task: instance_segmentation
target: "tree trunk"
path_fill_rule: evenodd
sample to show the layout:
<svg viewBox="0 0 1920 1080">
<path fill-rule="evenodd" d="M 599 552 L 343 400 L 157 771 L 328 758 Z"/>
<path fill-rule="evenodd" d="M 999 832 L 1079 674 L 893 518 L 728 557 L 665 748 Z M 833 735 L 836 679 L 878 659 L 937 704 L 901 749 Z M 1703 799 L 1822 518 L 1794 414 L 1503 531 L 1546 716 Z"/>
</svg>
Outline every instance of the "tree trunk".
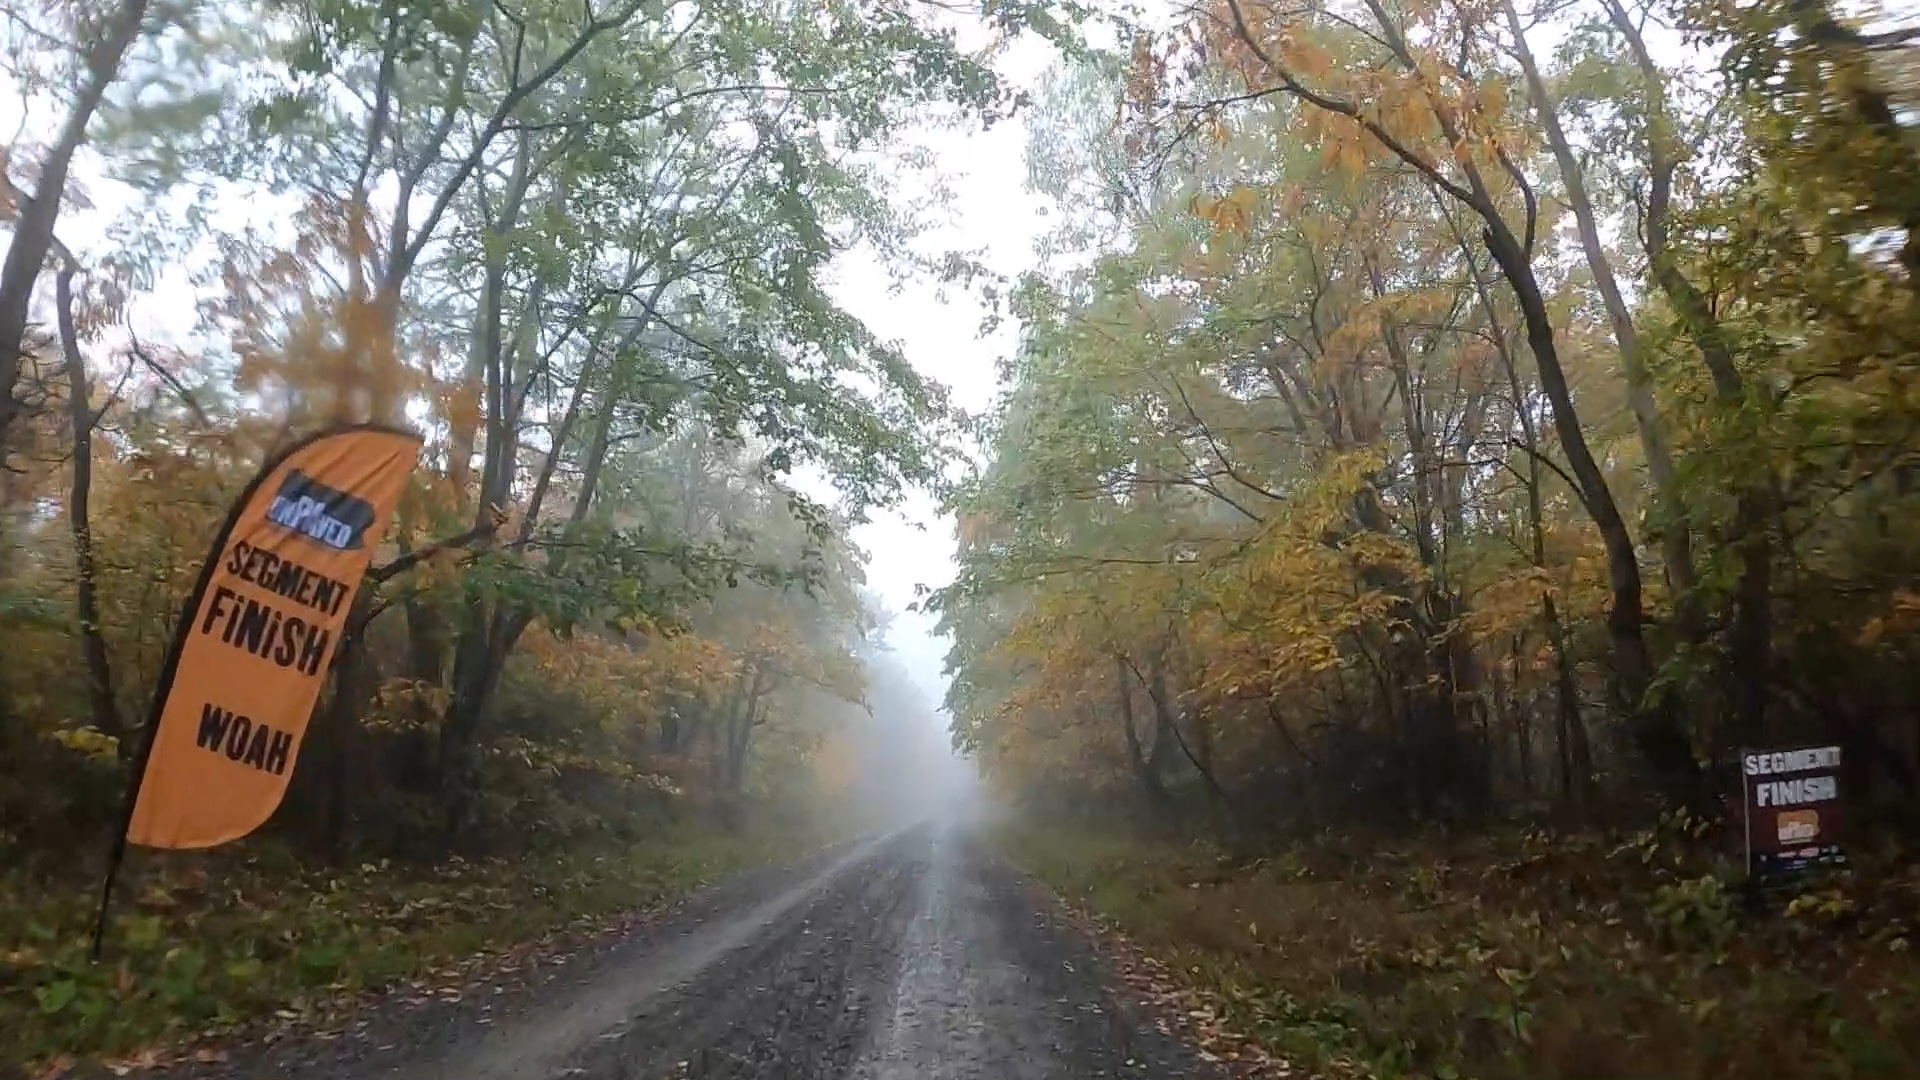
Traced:
<svg viewBox="0 0 1920 1080">
<path fill-rule="evenodd" d="M 1156 766 L 1144 751 L 1137 729 L 1133 697 L 1125 658 L 1115 655 L 1114 663 L 1122 724 L 1130 762 L 1137 785 L 1146 802 L 1157 816 L 1164 817 L 1169 805 L 1169 798 Z"/>
<path fill-rule="evenodd" d="M 1565 633 L 1550 592 L 1542 596 L 1542 619 L 1554 657 L 1557 716 L 1557 751 L 1560 793 L 1562 800 L 1577 807 L 1587 801 L 1593 773 L 1590 748 L 1583 719 L 1578 708 L 1577 689 Z M 1517 367 L 1505 330 L 1463 236 L 1454 235 L 1469 263 L 1477 297 L 1487 317 L 1496 352 L 1501 359 L 1529 463 L 1526 484 L 1531 563 L 1537 568 L 1546 569 L 1540 454 L 1537 429 L 1518 378 Z"/>
<path fill-rule="evenodd" d="M 718 770 L 713 795 L 720 822 L 728 829 L 737 829 L 743 821 L 742 791 L 753 729 L 758 725 L 757 713 L 767 688 L 764 669 L 756 661 L 751 668 L 751 679 L 740 698 L 739 707 L 726 717 L 716 750 Z"/>
<path fill-rule="evenodd" d="M 72 280 L 76 269 L 66 265 L 56 275 L 56 293 L 58 332 L 65 357 L 72 442 L 72 480 L 68 506 L 70 530 L 75 554 L 76 604 L 87 677 L 93 727 L 102 733 L 118 739 L 121 760 L 130 760 L 134 749 L 124 731 L 114 696 L 108 652 L 100 626 L 96 567 L 89 512 L 92 448 L 92 433 L 99 416 L 90 407 L 88 381 L 73 318 Z"/>
<path fill-rule="evenodd" d="M 1665 73 L 1656 65 L 1638 27 L 1618 0 L 1605 0 L 1609 18 L 1625 38 L 1647 90 L 1647 150 L 1650 178 L 1644 225 L 1645 245 L 1651 277 L 1675 310 L 1709 372 L 1718 400 L 1727 407 L 1740 408 L 1744 402 L 1744 384 L 1735 362 L 1733 344 L 1704 294 L 1678 265 L 1670 246 L 1671 193 L 1679 157 L 1664 94 Z M 1736 494 L 1735 516 L 1741 564 L 1729 634 L 1728 695 L 1734 706 L 1734 743 L 1761 744 L 1766 740 L 1766 709 L 1772 649 L 1770 495 L 1770 479 L 1741 485 Z"/>
<path fill-rule="evenodd" d="M 654 744 L 657 752 L 667 755 L 677 754 L 680 750 L 683 732 L 681 713 L 682 706 L 677 696 L 670 703 L 666 709 L 655 734 Z"/>
<path fill-rule="evenodd" d="M 35 193 L 20 206 L 7 256 L 0 266 L 0 447 L 4 447 L 19 408 L 13 392 L 19 376 L 32 292 L 54 242 L 55 228 L 71 164 L 86 135 L 86 129 L 102 101 L 144 19 L 149 0 L 120 0 L 102 27 L 90 29 L 96 35 L 87 50 L 84 79 L 56 141 L 39 168 Z"/>
<path fill-rule="evenodd" d="M 1594 772 L 1590 739 L 1580 708 L 1573 661 L 1568 645 L 1565 629 L 1552 598 L 1549 594 L 1542 599 L 1542 616 L 1555 656 L 1556 706 L 1561 767 L 1561 795 L 1574 807 L 1584 807 L 1592 801 Z"/>
<path fill-rule="evenodd" d="M 1646 701 L 1653 677 L 1653 667 L 1644 637 L 1642 583 L 1632 538 L 1582 429 L 1558 355 L 1549 313 L 1528 260 L 1510 231 L 1490 226 L 1484 235 L 1490 252 L 1504 271 L 1519 300 L 1544 392 L 1552 406 L 1554 425 L 1582 499 L 1603 540 L 1607 559 L 1611 604 L 1605 620 L 1617 678 L 1616 694 L 1629 719 L 1634 744 L 1652 771 L 1657 784 L 1668 797 L 1689 804 L 1699 797 L 1698 774 L 1688 739 L 1668 700 Z"/>
<path fill-rule="evenodd" d="M 323 717 L 320 733 L 325 749 L 325 809 L 323 815 L 323 848 L 335 863 L 343 861 L 351 846 L 352 787 L 360 721 L 375 691 L 374 669 L 364 643 L 371 614 L 371 593 L 364 588 L 351 609 L 334 664 L 334 690 Z"/>
<path fill-rule="evenodd" d="M 1166 683 L 1164 659 L 1156 657 L 1150 677 L 1142 680 L 1154 707 L 1158 723 L 1170 733 L 1175 744 L 1200 777 L 1216 821 L 1224 825 L 1229 835 L 1237 832 L 1237 823 L 1230 800 L 1217 779 L 1210 765 L 1194 752 L 1178 725 L 1178 712 L 1174 707 Z"/>
<path fill-rule="evenodd" d="M 446 678 L 446 661 L 447 645 L 445 632 L 446 618 L 436 605 L 419 596 L 409 596 L 403 603 L 407 637 L 407 669 L 409 676 L 437 687 L 443 685 Z"/>
<path fill-rule="evenodd" d="M 470 834 L 477 821 L 480 775 L 479 734 L 483 712 L 500 675 L 500 665 L 489 645 L 493 636 L 483 629 L 462 634 L 456 649 L 451 691 L 440 734 L 440 780 L 446 838 L 451 844 Z M 489 619 L 485 606 L 476 601 L 469 609 L 469 618 Z"/>
<path fill-rule="evenodd" d="M 1634 414 L 1649 473 L 1664 516 L 1662 539 L 1668 580 L 1674 594 L 1683 630 L 1692 641 L 1704 632 L 1691 596 L 1695 584 L 1689 519 L 1653 393 L 1651 375 L 1646 366 L 1632 318 L 1608 258 L 1580 166 L 1527 41 L 1521 20 L 1511 0 L 1505 0 L 1504 11 L 1516 45 L 1516 52 L 1549 145 L 1560 172 L 1588 266 L 1606 308 L 1621 359 L 1629 404 Z"/>
<path fill-rule="evenodd" d="M 1523 798 L 1532 799 L 1535 790 L 1533 733 L 1530 712 L 1525 703 L 1518 700 L 1518 694 L 1524 662 L 1521 650 L 1522 640 L 1520 635 L 1515 635 L 1512 648 L 1513 674 L 1512 679 L 1501 679 L 1495 671 L 1493 692 L 1500 717 L 1512 730 L 1516 757 L 1515 770 Z"/>
<path fill-rule="evenodd" d="M 743 708 L 747 696 L 746 677 L 744 671 L 736 680 L 733 688 L 704 730 L 711 740 L 711 756 L 708 762 L 708 782 L 709 794 L 718 804 L 718 795 L 724 787 L 726 760 L 735 715 Z"/>
<path fill-rule="evenodd" d="M 1769 740 L 1767 713 L 1772 663 L 1771 585 L 1772 581 L 1771 544 L 1763 494 L 1750 490 L 1741 491 L 1736 508 L 1741 568 L 1733 599 L 1733 614 L 1729 631 L 1729 695 L 1733 704 L 1735 745 L 1765 745 Z"/>
<path fill-rule="evenodd" d="M 729 799 L 737 799 L 743 789 L 745 772 L 754 727 L 756 726 L 759 706 L 766 692 L 765 671 L 757 665 L 753 669 L 752 681 L 743 705 L 736 718 L 728 743 L 725 790 Z"/>
</svg>

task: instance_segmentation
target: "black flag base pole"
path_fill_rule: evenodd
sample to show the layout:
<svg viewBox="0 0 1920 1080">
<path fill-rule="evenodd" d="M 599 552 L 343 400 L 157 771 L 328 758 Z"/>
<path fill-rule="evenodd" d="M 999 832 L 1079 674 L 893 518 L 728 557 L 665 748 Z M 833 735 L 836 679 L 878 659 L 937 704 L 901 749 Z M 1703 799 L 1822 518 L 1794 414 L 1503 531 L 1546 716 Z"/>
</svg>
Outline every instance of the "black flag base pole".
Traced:
<svg viewBox="0 0 1920 1080">
<path fill-rule="evenodd" d="M 90 958 L 95 964 L 99 961 L 110 916 L 110 906 L 117 878 L 124 862 L 134 813 L 156 739 L 160 714 L 177 665 L 179 647 L 186 634 L 182 630 L 177 632 L 143 733 L 140 747 L 134 759 L 120 819 L 110 851 L 100 897 L 100 905 L 92 934 Z M 180 626 L 184 628 L 191 620 L 192 607 L 188 607 L 181 617 Z M 196 588 L 194 595 L 189 596 L 188 604 L 196 604 L 201 588 Z"/>
<path fill-rule="evenodd" d="M 141 736 L 141 744 L 133 760 L 120 818 L 110 851 L 100 896 L 100 905 L 91 939 L 90 960 L 95 963 L 99 961 L 110 916 L 111 902 L 117 878 L 124 862 L 134 814 L 157 737 L 160 717 L 178 665 L 179 655 L 186 637 L 186 629 L 212 570 L 204 568 L 201 579 L 185 602 L 149 712 L 149 717 Z M 210 556 L 208 567 L 214 562 Z"/>
<path fill-rule="evenodd" d="M 100 895 L 100 904 L 91 938 L 90 960 L 97 964 L 101 957 L 104 937 L 109 923 L 111 903 L 118 874 L 124 859 L 127 845 L 126 830 L 123 826 L 116 838 L 110 856 Z"/>
<path fill-rule="evenodd" d="M 156 697 L 152 715 L 146 727 L 141 746 L 134 760 L 132 776 L 126 793 L 121 817 L 110 851 L 100 896 L 100 904 L 91 938 L 90 960 L 95 963 L 100 960 L 104 938 L 109 924 L 111 904 L 117 878 L 124 862 L 133 815 L 157 733 L 159 706 L 164 699 L 166 683 L 171 681 L 171 664 L 166 679 Z"/>
</svg>

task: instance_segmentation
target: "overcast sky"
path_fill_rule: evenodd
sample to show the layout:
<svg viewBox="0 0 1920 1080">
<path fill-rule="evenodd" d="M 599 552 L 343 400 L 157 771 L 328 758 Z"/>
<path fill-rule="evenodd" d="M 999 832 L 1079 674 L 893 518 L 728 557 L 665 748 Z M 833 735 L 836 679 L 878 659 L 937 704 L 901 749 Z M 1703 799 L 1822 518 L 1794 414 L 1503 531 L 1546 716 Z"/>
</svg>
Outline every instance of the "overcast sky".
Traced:
<svg viewBox="0 0 1920 1080">
<path fill-rule="evenodd" d="M 996 391 L 996 361 L 1011 354 L 1016 338 L 1010 322 L 984 338 L 978 332 L 986 312 L 976 295 L 954 287 L 940 293 L 932 283 L 918 282 L 896 292 L 887 272 L 873 257 L 843 257 L 832 289 L 837 299 L 881 337 L 897 342 L 918 371 L 947 385 L 957 406 L 974 414 L 986 408 Z M 1043 201 L 1026 190 L 1025 123 L 1017 120 L 982 131 L 977 124 L 963 130 L 917 130 L 910 141 L 931 151 L 954 196 L 936 217 L 941 223 L 915 245 L 924 252 L 950 250 L 977 251 L 989 269 L 1011 278 L 1037 264 L 1033 245 L 1048 223 L 1041 213 Z M 855 531 L 855 542 L 869 553 L 868 584 L 897 614 L 888 641 L 934 704 L 943 698 L 946 681 L 941 673 L 947 644 L 933 634 L 934 619 L 905 609 L 916 600 L 915 585 L 942 586 L 954 577 L 954 522 L 922 493 L 898 513 L 882 513 Z M 1009 81 L 1029 89 L 1058 55 L 1045 42 L 1027 38 L 1001 56 L 996 66 Z"/>
</svg>

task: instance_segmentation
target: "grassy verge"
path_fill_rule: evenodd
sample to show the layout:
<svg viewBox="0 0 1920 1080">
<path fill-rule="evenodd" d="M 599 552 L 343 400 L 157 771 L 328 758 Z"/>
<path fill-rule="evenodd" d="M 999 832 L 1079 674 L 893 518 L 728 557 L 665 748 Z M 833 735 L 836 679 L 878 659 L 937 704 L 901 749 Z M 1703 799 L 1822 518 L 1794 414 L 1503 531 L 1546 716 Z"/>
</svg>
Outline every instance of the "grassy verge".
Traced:
<svg viewBox="0 0 1920 1080">
<path fill-rule="evenodd" d="M 1378 1077 L 1498 1080 L 1689 1080 L 1755 1074 L 1810 1080 L 1920 1076 L 1920 969 L 1909 946 L 1920 912 L 1920 867 L 1891 855 L 1776 900 L 1767 914 L 1752 913 L 1680 843 L 1651 832 L 1614 845 L 1595 837 L 1522 832 L 1455 842 L 1428 841 L 1356 857 L 1354 843 L 1297 848 L 1248 865 L 1231 865 L 1205 847 L 1146 843 L 1104 833 L 1013 826 L 1002 835 L 1009 856 L 1075 904 L 1090 910 L 1162 961 L 1236 1029 L 1302 1066 L 1343 1074 L 1353 1061 Z"/>
<path fill-rule="evenodd" d="M 682 831 L 643 847 L 431 866 L 380 863 L 348 868 L 314 868 L 274 844 L 244 845 L 216 856 L 152 855 L 130 868 L 100 965 L 86 958 L 97 882 L 0 870 L 0 1076 L 25 1068 L 57 1074 L 71 1057 L 151 1060 L 154 1047 L 211 1039 L 254 1023 L 325 1023 L 366 993 L 416 983 L 452 982 L 490 954 L 558 932 L 588 929 L 619 913 L 653 906 L 730 871 L 793 856 L 826 841 L 825 836 Z"/>
</svg>

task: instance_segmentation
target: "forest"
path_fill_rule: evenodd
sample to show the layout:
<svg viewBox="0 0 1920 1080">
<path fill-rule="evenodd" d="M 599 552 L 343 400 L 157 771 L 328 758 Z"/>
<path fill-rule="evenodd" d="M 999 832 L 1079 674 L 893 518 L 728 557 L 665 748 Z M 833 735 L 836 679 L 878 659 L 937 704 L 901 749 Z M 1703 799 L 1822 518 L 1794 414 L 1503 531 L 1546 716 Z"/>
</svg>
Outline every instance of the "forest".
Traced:
<svg viewBox="0 0 1920 1080">
<path fill-rule="evenodd" d="M 1829 0 L 1231 0 L 1152 5 L 937 0 L 9 1 L 0 7 L 0 223 L 0 961 L 0 1068 L 61 1077 L 85 1054 L 126 1072 L 194 1039 L 326 1025 L 376 992 L 432 996 L 491 955 L 592 927 L 732 870 L 829 841 L 917 791 L 928 703 L 895 657 L 852 530 L 920 490 L 941 495 L 957 523 L 957 576 L 923 601 L 949 639 L 951 733 L 1007 811 L 996 838 L 1014 860 L 1143 957 L 1218 1058 L 1389 1078 L 1894 1077 L 1920 1074 L 1920 880 L 1911 853 L 1920 814 L 1920 30 L 1909 13 Z M 225 510 L 263 460 L 301 435 L 341 421 L 398 424 L 425 435 L 423 456 L 351 612 L 283 809 L 257 837 L 204 854 L 134 853 L 101 964 L 86 957 L 100 875 L 171 632 Z M 1030 181 L 1055 226 L 1013 278 L 915 242 L 941 210 L 936 163 L 903 142 L 913 125 L 1026 124 Z M 980 416 L 834 296 L 835 261 L 850 253 L 987 298 L 1018 339 Z M 1848 863 L 1752 888 L 1738 848 L 1742 750 L 1841 746 Z M 995 64 L 1009 42 L 1037 36 L 1057 51 L 1038 86 L 1016 87 Z"/>
<path fill-rule="evenodd" d="M 1139 29 L 1116 50 L 1056 69 L 1034 102 L 1029 171 L 1056 211 L 1043 265 L 1009 292 L 1021 339 L 980 433 L 985 462 L 957 496 L 961 573 L 933 599 L 949 634 L 955 735 L 1033 823 L 1015 838 L 1030 866 L 1170 960 L 1239 1031 L 1318 1065 L 1420 1077 L 1897 1076 L 1920 1067 L 1909 933 L 1920 908 L 1911 852 L 1920 746 L 1915 465 L 1920 353 L 1920 28 L 1898 11 L 1804 0 L 1216 1 Z M 1839 745 L 1851 865 L 1754 891 L 1741 858 L 1741 750 Z"/>
<path fill-rule="evenodd" d="M 998 76 L 934 25 L 892 5 L 698 2 L 187 4 L 147 0 L 29 3 L 0 8 L 5 68 L 0 214 L 9 235 L 0 294 L 0 969 L 0 1069 L 75 1052 L 134 1053 L 184 1032 L 325 1009 L 326 1001 L 663 896 L 732 865 L 839 835 L 861 811 L 905 798 L 938 738 L 932 708 L 885 645 L 887 604 L 867 587 L 852 526 L 941 478 L 960 419 L 943 392 L 829 294 L 830 263 L 856 247 L 910 273 L 920 210 L 885 187 L 916 166 L 887 152 L 906 117 L 992 118 L 1008 104 Z M 351 613 L 282 810 L 260 837 L 206 854 L 134 853 L 102 966 L 85 961 L 86 930 L 169 638 L 228 505 L 269 453 L 329 424 L 373 421 L 421 431 L 427 446 Z M 473 912 L 465 921 L 422 919 L 434 908 Z"/>
</svg>

